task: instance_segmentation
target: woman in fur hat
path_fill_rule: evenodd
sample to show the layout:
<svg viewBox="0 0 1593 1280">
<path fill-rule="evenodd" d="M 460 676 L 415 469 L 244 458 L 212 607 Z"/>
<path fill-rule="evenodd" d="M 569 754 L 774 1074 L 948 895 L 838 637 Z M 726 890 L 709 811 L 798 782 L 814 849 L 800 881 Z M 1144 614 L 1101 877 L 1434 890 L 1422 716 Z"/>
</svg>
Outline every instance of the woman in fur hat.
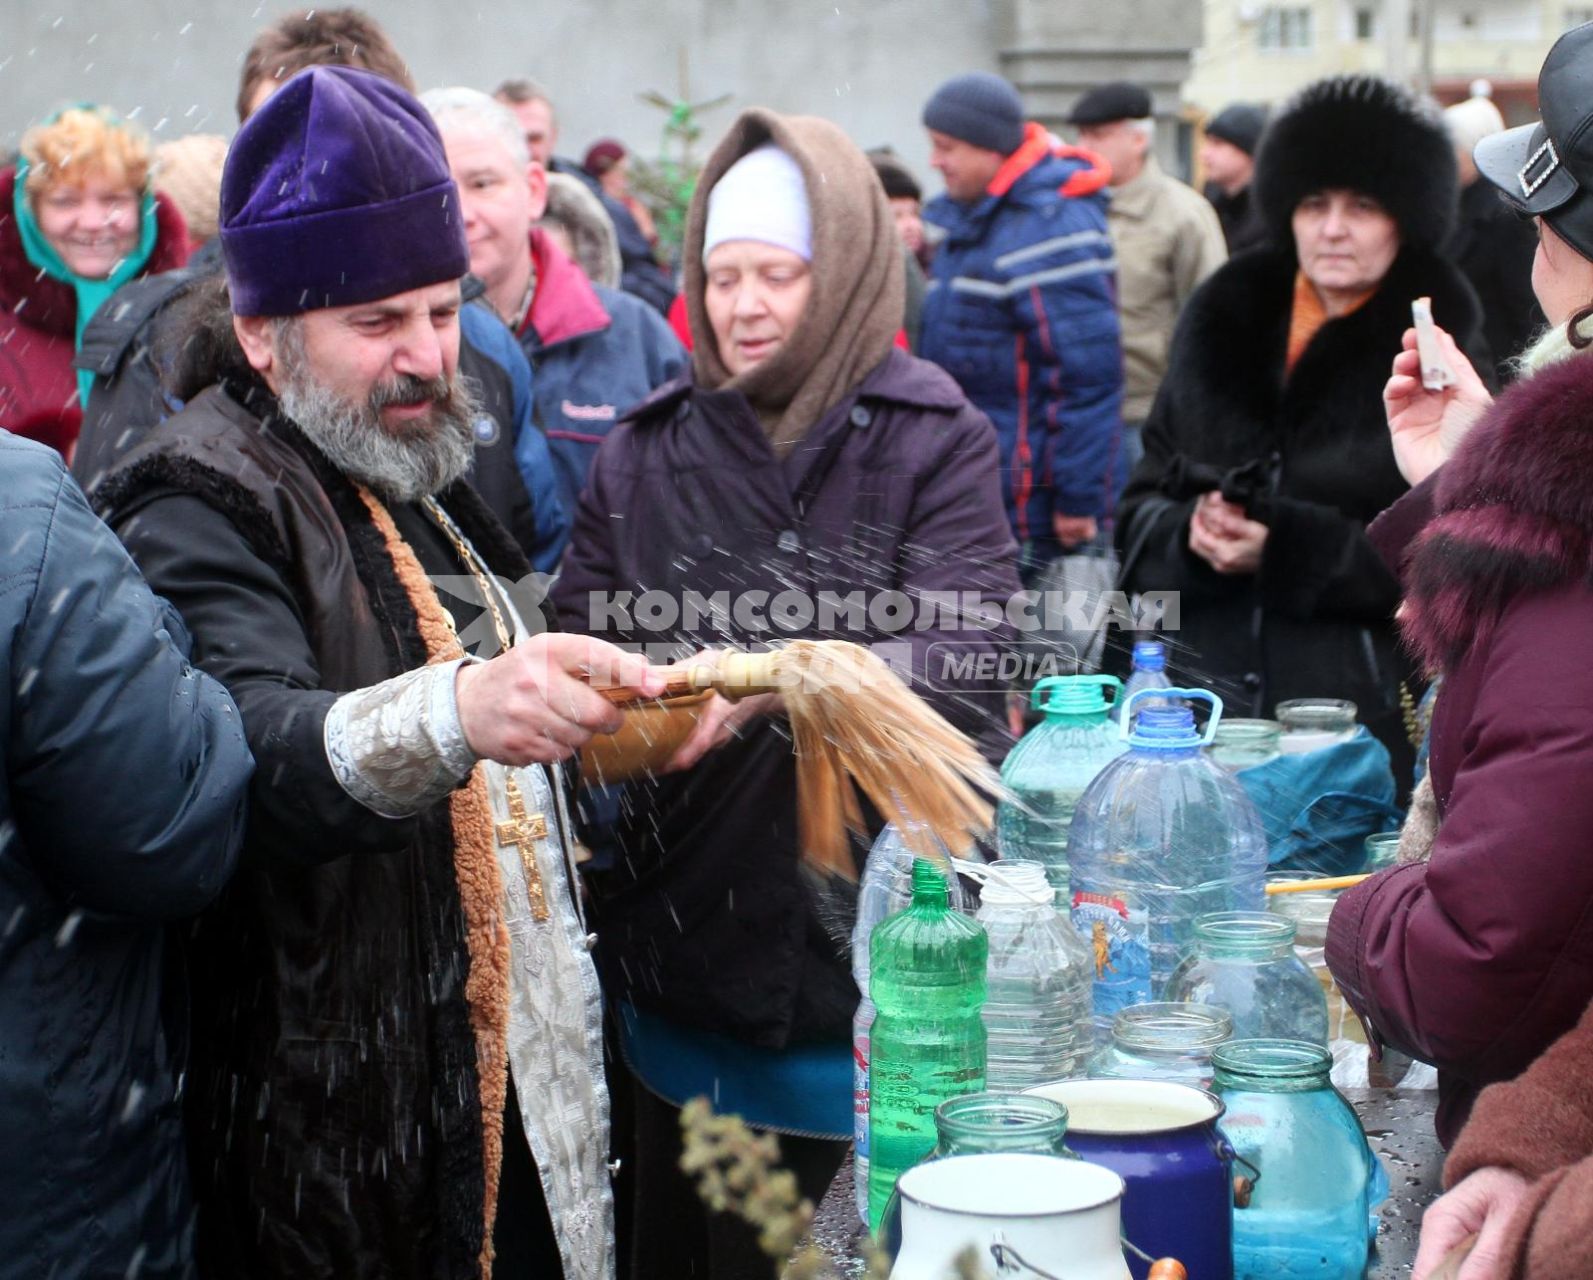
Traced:
<svg viewBox="0 0 1593 1280">
<path fill-rule="evenodd" d="M 1494 403 L 1449 343 L 1459 381 L 1442 392 L 1424 390 L 1411 334 L 1386 389 L 1389 424 L 1403 473 L 1418 486 L 1372 526 L 1372 541 L 1405 578 L 1401 625 L 1407 643 L 1442 682 L 1432 717 L 1429 777 L 1402 838 L 1402 862 L 1343 895 L 1333 916 L 1325 950 L 1340 988 L 1378 1038 L 1439 1067 L 1438 1137 L 1456 1143 L 1444 1177 L 1454 1188 L 1429 1214 L 1417 1277 L 1469 1232 L 1483 1231 L 1465 1278 L 1587 1276 L 1593 1261 L 1593 1101 L 1589 1023 L 1568 1037 L 1593 999 L 1593 671 L 1586 648 L 1593 621 L 1593 346 L 1593 119 L 1585 88 L 1593 63 L 1593 23 L 1564 35 L 1549 54 L 1538 84 L 1543 123 L 1492 135 L 1475 148 L 1476 167 L 1539 231 L 1532 286 L 1552 327 L 1518 362 L 1523 375 Z M 1513 1085 L 1484 1089 L 1519 1075 L 1560 1038 L 1552 1053 Z"/>
<path fill-rule="evenodd" d="M 1476 351 L 1480 312 L 1470 286 L 1438 253 L 1453 224 L 1457 185 L 1453 154 L 1441 124 L 1402 89 L 1371 77 L 1346 76 L 1316 82 L 1283 107 L 1262 142 L 1254 189 L 1274 247 L 1233 259 L 1201 287 L 1180 317 L 1164 382 L 1144 430 L 1145 453 L 1124 494 L 1116 535 L 1129 590 L 1180 592 L 1180 631 L 1171 635 L 1178 682 L 1213 688 L 1235 716 L 1268 716 L 1280 700 L 1309 696 L 1348 698 L 1395 757 L 1396 777 L 1408 777 L 1413 757 L 1401 714 L 1402 665 L 1392 622 L 1399 585 L 1366 541 L 1365 524 L 1405 491 L 1384 426 L 1380 393 L 1416 296 L 1431 296 L 1434 314 Z"/>
</svg>

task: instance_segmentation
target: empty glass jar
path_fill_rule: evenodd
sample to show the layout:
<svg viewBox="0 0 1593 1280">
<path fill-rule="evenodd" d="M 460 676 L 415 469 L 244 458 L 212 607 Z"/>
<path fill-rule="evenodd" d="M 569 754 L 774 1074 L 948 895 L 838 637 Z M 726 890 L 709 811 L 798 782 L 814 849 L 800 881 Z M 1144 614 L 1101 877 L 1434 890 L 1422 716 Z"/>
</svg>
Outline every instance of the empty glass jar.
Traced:
<svg viewBox="0 0 1593 1280">
<path fill-rule="evenodd" d="M 1234 1280 L 1339 1280 L 1363 1275 L 1375 1229 L 1374 1209 L 1387 1194 L 1387 1181 L 1370 1150 L 1356 1114 L 1330 1084 L 1331 1056 L 1317 1045 L 1279 1040 L 1235 1040 L 1219 1047 L 1214 1056 L 1216 1071 L 1214 1091 L 1224 1102 L 1223 1132 L 1251 1174 L 1237 1191 L 1234 1215 Z"/>
<path fill-rule="evenodd" d="M 1235 1038 L 1279 1038 L 1328 1044 L 1328 1012 L 1323 986 L 1294 951 L 1295 920 L 1268 912 L 1217 912 L 1198 917 L 1194 924 L 1195 948 L 1177 967 L 1166 989 L 1171 1000 L 1221 1007 L 1232 1016 Z"/>
<path fill-rule="evenodd" d="M 1322 988 L 1327 1003 L 1329 1044 L 1337 1040 L 1349 1040 L 1364 1043 L 1364 1032 L 1356 1014 L 1343 1000 L 1325 960 L 1325 945 L 1328 923 L 1340 891 L 1321 890 L 1273 895 L 1269 901 L 1270 910 L 1275 914 L 1293 920 L 1296 925 L 1294 953 L 1311 971 Z M 1323 877 L 1291 874 L 1286 878 L 1297 880 Z"/>
<path fill-rule="evenodd" d="M 938 1140 L 932 1159 L 944 1156 L 1012 1152 L 1052 1155 L 1066 1155 L 1064 1142 L 1068 1117 L 1067 1108 L 1052 1100 L 1034 1095 L 998 1092 L 982 1092 L 948 1100 L 936 1108 L 935 1118 Z"/>
<path fill-rule="evenodd" d="M 1275 714 L 1283 729 L 1279 745 L 1282 754 L 1298 754 L 1348 741 L 1356 732 L 1357 705 L 1349 700 L 1321 698 L 1302 698 L 1277 703 Z"/>
<path fill-rule="evenodd" d="M 1397 831 L 1377 833 L 1367 837 L 1365 841 L 1366 860 L 1362 870 L 1366 872 L 1373 872 L 1396 865 L 1401 832 Z"/>
<path fill-rule="evenodd" d="M 1100 1051 L 1090 1065 L 1089 1078 L 1147 1080 L 1209 1088 L 1213 1080 L 1212 1054 L 1215 1048 L 1233 1035 L 1233 1020 L 1226 1011 L 1211 1005 L 1159 1002 L 1136 1005 L 1119 1011 L 1113 1018 L 1110 1043 Z"/>
<path fill-rule="evenodd" d="M 1269 762 L 1280 754 L 1281 723 L 1274 720 L 1225 718 L 1219 723 L 1211 744 L 1206 750 L 1209 757 L 1227 770 L 1235 772 Z"/>
</svg>

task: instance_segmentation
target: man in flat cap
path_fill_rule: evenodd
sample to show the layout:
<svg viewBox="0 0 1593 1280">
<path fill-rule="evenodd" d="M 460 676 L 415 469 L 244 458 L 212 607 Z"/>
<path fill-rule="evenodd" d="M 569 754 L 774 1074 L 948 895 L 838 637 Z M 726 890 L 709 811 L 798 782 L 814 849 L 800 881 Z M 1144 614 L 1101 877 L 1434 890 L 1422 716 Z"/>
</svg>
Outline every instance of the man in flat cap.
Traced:
<svg viewBox="0 0 1593 1280">
<path fill-rule="evenodd" d="M 1230 257 L 1265 244 L 1268 239 L 1266 228 L 1251 195 L 1254 159 L 1267 119 L 1266 108 L 1254 104 L 1234 102 L 1214 115 L 1206 124 L 1200 151 L 1201 166 L 1206 180 L 1204 194 L 1218 214 Z"/>
<path fill-rule="evenodd" d="M 533 602 L 507 587 L 530 573 L 523 554 L 466 482 L 478 409 L 459 366 L 461 283 L 470 263 L 457 191 L 433 120 L 406 90 L 368 71 L 316 65 L 287 80 L 248 120 L 229 147 L 220 196 L 225 278 L 196 285 L 175 375 L 184 408 L 125 456 L 94 493 L 153 587 L 182 613 L 198 664 L 230 689 L 257 762 L 241 869 L 189 937 L 194 1045 L 185 1105 L 199 1223 L 199 1272 L 229 1279 L 482 1280 L 498 1275 L 612 1280 L 613 1223 L 597 980 L 575 883 L 561 760 L 620 717 L 591 683 L 658 691 L 644 661 L 597 640 L 553 633 Z"/>
<path fill-rule="evenodd" d="M 1196 287 L 1227 259 L 1221 226 L 1213 208 L 1202 196 L 1161 169 L 1153 153 L 1155 127 L 1151 97 L 1141 86 L 1116 81 L 1090 90 L 1077 101 L 1069 117 L 1081 147 L 1102 157 L 1111 169 L 1109 225 L 1118 260 L 1118 293 L 1126 378 L 1124 400 L 1125 444 L 1130 470 L 1140 457 L 1139 429 L 1150 410 L 1165 370 L 1172 333 L 1179 312 Z"/>
<path fill-rule="evenodd" d="M 1056 143 L 1041 125 L 1026 121 L 1018 91 L 1000 76 L 979 72 L 956 77 L 939 87 L 922 111 L 934 167 L 945 180 L 946 193 L 929 203 L 923 214 L 947 233 L 932 262 L 919 354 L 948 370 L 971 401 L 989 416 L 997 431 L 1008 515 L 1021 550 L 1022 577 L 1030 584 L 1062 552 L 1091 542 L 1113 506 L 1121 434 L 1122 352 L 1113 293 L 1114 264 L 1105 208 L 1106 167 L 1095 158 Z"/>
</svg>

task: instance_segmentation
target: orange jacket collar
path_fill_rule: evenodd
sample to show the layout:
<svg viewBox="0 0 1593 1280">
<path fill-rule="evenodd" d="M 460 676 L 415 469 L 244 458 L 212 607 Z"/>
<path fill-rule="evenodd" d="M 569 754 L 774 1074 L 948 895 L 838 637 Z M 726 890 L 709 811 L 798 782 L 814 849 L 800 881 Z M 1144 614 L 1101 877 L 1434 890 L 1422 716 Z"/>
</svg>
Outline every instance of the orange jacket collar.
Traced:
<svg viewBox="0 0 1593 1280">
<path fill-rule="evenodd" d="M 1110 167 L 1104 158 L 1086 149 L 1065 145 L 1054 145 L 1048 131 L 1035 121 L 1025 125 L 1024 141 L 1016 151 L 1009 155 L 987 187 L 987 194 L 996 197 L 1005 196 L 1018 179 L 1049 155 L 1082 160 L 1089 166 L 1074 173 L 1059 189 L 1065 197 L 1076 197 L 1094 194 L 1107 186 L 1110 179 Z"/>
</svg>

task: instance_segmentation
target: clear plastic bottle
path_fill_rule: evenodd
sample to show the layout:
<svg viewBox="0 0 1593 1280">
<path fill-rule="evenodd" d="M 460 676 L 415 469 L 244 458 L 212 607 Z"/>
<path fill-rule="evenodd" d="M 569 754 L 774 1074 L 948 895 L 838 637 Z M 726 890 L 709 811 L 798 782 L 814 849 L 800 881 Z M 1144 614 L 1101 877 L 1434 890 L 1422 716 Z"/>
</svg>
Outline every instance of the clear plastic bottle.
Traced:
<svg viewBox="0 0 1593 1280">
<path fill-rule="evenodd" d="M 860 884 L 856 919 L 852 936 L 853 976 L 862 997 L 853 1021 L 854 1090 L 854 1182 L 859 1220 L 868 1220 L 869 1113 L 870 1103 L 869 1080 L 870 1035 L 876 1009 L 870 997 L 870 941 L 874 928 L 887 917 L 904 909 L 912 901 L 912 869 L 916 858 L 893 823 L 885 827 L 871 848 Z M 948 900 L 954 909 L 967 913 L 969 903 L 959 880 L 953 875 L 948 882 Z M 949 852 L 942 844 L 941 851 L 949 860 Z"/>
<path fill-rule="evenodd" d="M 1044 714 L 1044 721 L 1028 732 L 1009 754 L 1001 769 L 1002 780 L 1014 798 L 1000 803 L 997 813 L 998 842 L 1003 859 L 1031 859 L 1044 864 L 1048 879 L 1064 902 L 1068 887 L 1067 842 L 1072 818 L 1080 796 L 1102 768 L 1127 748 L 1109 717 L 1112 705 L 1105 696 L 1110 688 L 1114 699 L 1122 695 L 1122 683 L 1110 676 L 1047 677 L 1037 683 L 1031 695 L 1031 705 Z"/>
<path fill-rule="evenodd" d="M 1125 706 L 1130 750 L 1104 769 L 1081 798 L 1071 831 L 1069 851 L 1072 921 L 1091 950 L 1095 978 L 1093 1000 L 1097 1043 L 1108 1042 L 1113 1015 L 1122 1008 L 1165 998 L 1166 984 L 1193 940 L 1195 918 L 1217 910 L 1262 911 L 1267 845 L 1259 816 L 1237 780 L 1202 753 L 1221 717 L 1221 700 L 1208 691 L 1174 689 L 1175 704 L 1140 706 L 1147 695 L 1131 695 Z M 1213 708 L 1204 734 L 1197 731 L 1190 703 L 1202 700 Z"/>
<path fill-rule="evenodd" d="M 1179 966 L 1168 983 L 1167 999 L 1220 1007 L 1232 1015 L 1235 1037 L 1242 1039 L 1283 1039 L 1328 1045 L 1328 1008 L 1324 990 L 1307 965 L 1295 954 L 1296 921 L 1283 915 L 1265 911 L 1212 913 L 1194 921 L 1195 949 Z"/>
<path fill-rule="evenodd" d="M 937 1140 L 933 1114 L 941 1102 L 985 1088 L 986 1035 L 981 1016 L 985 995 L 988 943 L 982 926 L 950 908 L 945 877 L 921 858 L 914 863 L 912 904 L 875 928 L 871 941 L 871 994 L 877 1009 L 871 1032 L 870 1105 L 869 1223 L 876 1228 L 899 1176 L 931 1152 Z"/>
<path fill-rule="evenodd" d="M 1164 643 L 1152 641 L 1138 641 L 1133 647 L 1131 672 L 1123 690 L 1122 696 L 1112 708 L 1111 716 L 1114 721 L 1118 721 L 1129 697 L 1146 690 L 1164 690 L 1170 688 L 1170 680 L 1166 673 L 1166 649 Z M 1170 700 L 1162 698 L 1141 699 L 1136 711 L 1143 710 L 1149 706 L 1168 705 Z"/>
<path fill-rule="evenodd" d="M 1039 862 L 1004 860 L 988 865 L 977 918 L 989 938 L 989 960 L 983 1017 L 988 1039 L 986 1081 L 991 1090 L 1020 1090 L 1082 1074 L 1093 1047 L 1091 1011 L 1092 958 L 1068 920 L 1056 910 L 1053 891 Z"/>
<path fill-rule="evenodd" d="M 1091 1079 L 1130 1079 L 1183 1084 L 1209 1090 L 1213 1080 L 1212 1054 L 1216 1047 L 1233 1036 L 1234 1022 L 1225 1010 L 1212 1006 L 1184 1003 L 1157 1002 L 1134 1006 L 1119 1011 L 1113 1018 L 1111 1043 L 1098 1052 L 1087 1072 Z"/>
</svg>

